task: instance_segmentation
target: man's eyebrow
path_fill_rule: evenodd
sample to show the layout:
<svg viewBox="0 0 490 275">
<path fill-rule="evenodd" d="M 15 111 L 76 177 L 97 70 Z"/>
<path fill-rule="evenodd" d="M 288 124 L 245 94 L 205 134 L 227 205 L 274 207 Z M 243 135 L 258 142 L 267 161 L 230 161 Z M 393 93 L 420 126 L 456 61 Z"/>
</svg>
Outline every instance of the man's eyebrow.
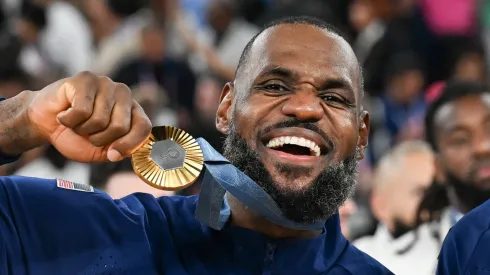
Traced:
<svg viewBox="0 0 490 275">
<path fill-rule="evenodd" d="M 258 79 L 267 76 L 276 76 L 281 78 L 290 79 L 298 79 L 300 78 L 299 74 L 295 71 L 278 65 L 269 65 L 260 73 Z M 335 89 L 336 88 L 345 90 L 355 95 L 355 90 L 350 81 L 342 77 L 328 77 L 322 85 L 321 90 Z"/>
<path fill-rule="evenodd" d="M 290 78 L 288 79 L 298 78 L 298 73 L 290 69 L 283 67 L 275 65 L 272 65 L 267 67 L 260 73 L 259 77 L 270 76 L 277 76 L 283 78 Z"/>
</svg>

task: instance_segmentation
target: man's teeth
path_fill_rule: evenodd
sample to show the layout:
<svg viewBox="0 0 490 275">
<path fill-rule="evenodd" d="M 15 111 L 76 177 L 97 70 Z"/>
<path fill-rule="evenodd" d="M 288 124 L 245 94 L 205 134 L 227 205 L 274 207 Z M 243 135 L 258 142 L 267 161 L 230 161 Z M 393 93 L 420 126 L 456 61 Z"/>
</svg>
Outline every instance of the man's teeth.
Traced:
<svg viewBox="0 0 490 275">
<path fill-rule="evenodd" d="M 301 137 L 291 136 L 282 136 L 280 137 L 274 138 L 269 141 L 266 146 L 270 148 L 277 148 L 281 147 L 285 144 L 290 144 L 305 147 L 309 149 L 312 156 L 320 156 L 321 151 L 319 146 L 314 142 Z"/>
</svg>

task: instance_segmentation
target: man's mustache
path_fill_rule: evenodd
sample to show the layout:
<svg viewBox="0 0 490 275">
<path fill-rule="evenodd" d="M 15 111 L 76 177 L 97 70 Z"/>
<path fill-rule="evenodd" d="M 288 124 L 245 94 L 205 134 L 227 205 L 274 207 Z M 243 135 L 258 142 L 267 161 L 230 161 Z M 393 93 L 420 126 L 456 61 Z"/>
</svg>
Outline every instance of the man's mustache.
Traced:
<svg viewBox="0 0 490 275">
<path fill-rule="evenodd" d="M 478 170 L 484 168 L 486 168 L 490 166 L 490 158 L 482 158 L 477 160 L 476 160 L 471 163 L 469 171 L 471 176 L 476 176 Z"/>
<path fill-rule="evenodd" d="M 332 141 L 326 133 L 322 130 L 315 124 L 314 123 L 295 120 L 288 120 L 290 121 L 286 121 L 280 122 L 276 124 L 268 126 L 260 133 L 261 136 L 270 132 L 277 129 L 284 128 L 289 128 L 294 127 L 307 129 L 312 131 L 320 135 L 327 143 L 329 147 L 330 148 L 334 148 L 334 145 Z"/>
</svg>

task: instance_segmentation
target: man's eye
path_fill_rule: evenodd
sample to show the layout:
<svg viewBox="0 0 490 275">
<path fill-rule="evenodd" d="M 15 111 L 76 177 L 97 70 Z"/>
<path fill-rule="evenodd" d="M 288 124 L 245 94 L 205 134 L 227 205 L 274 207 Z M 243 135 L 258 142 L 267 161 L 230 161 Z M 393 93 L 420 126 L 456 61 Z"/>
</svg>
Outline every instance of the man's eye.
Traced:
<svg viewBox="0 0 490 275">
<path fill-rule="evenodd" d="M 264 85 L 263 88 L 269 91 L 278 91 L 280 92 L 285 91 L 289 91 L 287 90 L 289 89 L 284 86 L 277 84 L 267 84 L 269 85 Z"/>
<path fill-rule="evenodd" d="M 323 96 L 322 97 L 322 98 L 324 101 L 328 103 L 329 102 L 341 103 L 345 103 L 345 100 L 339 97 L 330 95 L 325 95 Z"/>
</svg>

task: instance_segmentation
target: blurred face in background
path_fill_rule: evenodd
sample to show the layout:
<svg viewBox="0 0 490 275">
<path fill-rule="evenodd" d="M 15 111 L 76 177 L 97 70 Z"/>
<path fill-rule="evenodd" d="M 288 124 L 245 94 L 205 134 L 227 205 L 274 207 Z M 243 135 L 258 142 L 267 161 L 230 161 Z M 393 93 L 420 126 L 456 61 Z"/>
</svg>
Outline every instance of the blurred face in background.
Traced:
<svg viewBox="0 0 490 275">
<path fill-rule="evenodd" d="M 165 47 L 164 42 L 163 31 L 162 31 L 155 27 L 149 27 L 142 32 L 142 52 L 146 60 L 153 62 L 161 62 L 165 55 Z"/>
<path fill-rule="evenodd" d="M 413 69 L 402 73 L 399 75 L 394 77 L 390 85 L 392 87 L 390 97 L 391 97 L 401 104 L 406 104 L 411 102 L 418 97 L 421 92 L 424 85 L 424 78 L 423 73 L 419 70 Z"/>
<path fill-rule="evenodd" d="M 436 139 L 439 153 L 438 158 L 438 177 L 440 181 L 448 185 L 450 198 L 457 198 L 462 205 L 457 205 L 462 212 L 467 212 L 490 198 L 490 93 L 479 95 L 468 95 L 442 106 L 435 115 Z"/>
<path fill-rule="evenodd" d="M 484 57 L 477 53 L 469 53 L 464 55 L 457 61 L 454 73 L 453 78 L 460 80 L 484 81 L 486 77 L 486 73 L 485 62 Z"/>
<path fill-rule="evenodd" d="M 16 29 L 17 33 L 23 41 L 27 44 L 35 44 L 38 40 L 40 30 L 31 22 L 25 19 L 19 19 L 17 22 Z"/>
<path fill-rule="evenodd" d="M 207 18 L 210 24 L 216 31 L 221 33 L 225 32 L 232 20 L 234 16 L 230 0 L 211 0 L 207 12 Z"/>
<path fill-rule="evenodd" d="M 196 89 L 195 100 L 195 110 L 200 114 L 201 118 L 208 119 L 214 123 L 217 109 L 219 105 L 220 94 L 222 85 L 217 81 L 211 78 L 206 78 L 201 81 Z"/>
<path fill-rule="evenodd" d="M 373 8 L 369 1 L 355 1 L 350 5 L 349 12 L 349 19 L 352 26 L 357 32 L 361 31 L 371 23 L 375 18 L 375 16 Z"/>
<path fill-rule="evenodd" d="M 377 219 L 387 227 L 394 237 L 400 236 L 414 228 L 416 221 L 416 214 L 421 200 L 425 191 L 433 181 L 435 174 L 434 155 L 430 152 L 412 152 L 405 155 L 377 170 L 375 178 L 376 182 L 371 199 L 371 205 L 373 212 Z"/>
</svg>

